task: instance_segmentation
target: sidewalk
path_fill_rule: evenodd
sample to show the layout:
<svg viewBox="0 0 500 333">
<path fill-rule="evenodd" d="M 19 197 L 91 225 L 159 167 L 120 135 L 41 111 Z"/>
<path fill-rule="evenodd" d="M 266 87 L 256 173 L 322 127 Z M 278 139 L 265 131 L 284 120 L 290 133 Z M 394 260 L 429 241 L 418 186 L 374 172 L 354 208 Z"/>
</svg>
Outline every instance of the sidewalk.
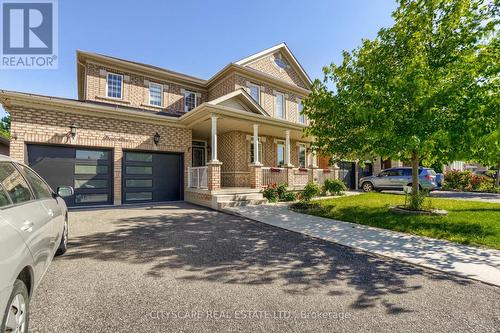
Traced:
<svg viewBox="0 0 500 333">
<path fill-rule="evenodd" d="M 407 234 L 314 216 L 296 213 L 289 210 L 285 204 L 272 204 L 257 206 L 247 206 L 227 208 L 232 212 L 253 220 L 322 239 L 369 252 L 394 258 L 449 273 L 478 280 L 500 286 L 500 251 L 461 245 L 439 240 Z"/>
</svg>

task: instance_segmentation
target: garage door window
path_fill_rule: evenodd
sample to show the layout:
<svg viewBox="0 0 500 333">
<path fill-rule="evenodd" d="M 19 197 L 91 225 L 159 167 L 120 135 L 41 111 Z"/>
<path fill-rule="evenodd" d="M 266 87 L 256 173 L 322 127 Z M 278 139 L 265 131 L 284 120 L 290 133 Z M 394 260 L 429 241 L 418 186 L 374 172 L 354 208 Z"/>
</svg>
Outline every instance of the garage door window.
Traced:
<svg viewBox="0 0 500 333">
<path fill-rule="evenodd" d="M 126 187 L 133 187 L 151 187 L 153 186 L 152 181 L 152 179 L 126 179 Z"/>
<path fill-rule="evenodd" d="M 104 165 L 88 165 L 76 164 L 75 167 L 75 174 L 93 175 L 98 174 L 107 174 L 108 172 L 108 166 Z"/>
<path fill-rule="evenodd" d="M 109 158 L 109 152 L 107 151 L 86 150 L 76 150 L 76 159 L 87 160 L 94 160 L 92 161 L 99 160 L 106 160 L 106 162 Z"/>
<path fill-rule="evenodd" d="M 79 204 L 90 203 L 99 203 L 108 202 L 108 194 L 79 194 L 75 195 L 75 203 Z"/>
<path fill-rule="evenodd" d="M 137 174 L 141 175 L 146 174 L 152 174 L 152 167 L 148 166 L 127 166 L 126 169 L 126 173 L 129 174 Z"/>
<path fill-rule="evenodd" d="M 148 162 L 152 162 L 153 157 L 152 154 L 148 153 L 143 153 L 127 152 L 125 156 L 126 156 L 126 161 Z"/>
<path fill-rule="evenodd" d="M 126 201 L 137 201 L 152 200 L 152 192 L 127 192 L 129 193 L 125 193 L 125 197 Z"/>
<path fill-rule="evenodd" d="M 108 187 L 108 180 L 106 179 L 75 179 L 75 181 L 74 185 L 75 189 L 85 188 L 89 189 L 106 188 Z"/>
</svg>

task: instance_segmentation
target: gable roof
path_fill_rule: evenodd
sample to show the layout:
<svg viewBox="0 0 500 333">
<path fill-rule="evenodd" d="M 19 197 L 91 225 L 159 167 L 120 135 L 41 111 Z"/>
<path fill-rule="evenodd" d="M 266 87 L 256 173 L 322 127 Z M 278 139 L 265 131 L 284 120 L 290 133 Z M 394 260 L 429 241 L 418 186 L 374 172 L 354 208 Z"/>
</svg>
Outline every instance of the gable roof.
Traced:
<svg viewBox="0 0 500 333">
<path fill-rule="evenodd" d="M 224 73 L 230 70 L 237 70 L 246 72 L 260 77 L 291 89 L 300 91 L 302 93 L 306 93 L 307 89 L 297 86 L 275 77 L 272 77 L 266 73 L 261 72 L 245 65 L 252 61 L 269 54 L 279 51 L 281 51 L 308 87 L 312 86 L 312 81 L 284 42 L 275 46 L 240 60 L 236 62 L 232 62 L 214 74 L 211 78 L 207 80 L 177 72 L 160 67 L 92 52 L 88 52 L 80 50 L 76 50 L 77 60 L 77 74 L 78 96 L 81 99 L 84 93 L 83 78 L 85 71 L 83 64 L 88 60 L 129 69 L 139 72 L 146 72 L 150 75 L 199 88 L 206 89 Z"/>
<path fill-rule="evenodd" d="M 243 89 L 239 89 L 235 91 L 208 102 L 207 104 L 214 105 L 220 105 L 229 106 L 235 108 L 240 108 L 245 110 L 251 112 L 267 116 L 270 116 L 259 104 L 255 102 L 253 98 Z"/>
<path fill-rule="evenodd" d="M 290 60 L 291 64 L 300 76 L 304 82 L 308 86 L 312 86 L 312 81 L 298 61 L 286 44 L 283 42 L 277 45 L 259 52 L 235 62 L 236 65 L 244 66 L 254 61 L 264 57 L 268 55 L 273 54 L 278 52 L 282 52 L 288 60 Z"/>
</svg>

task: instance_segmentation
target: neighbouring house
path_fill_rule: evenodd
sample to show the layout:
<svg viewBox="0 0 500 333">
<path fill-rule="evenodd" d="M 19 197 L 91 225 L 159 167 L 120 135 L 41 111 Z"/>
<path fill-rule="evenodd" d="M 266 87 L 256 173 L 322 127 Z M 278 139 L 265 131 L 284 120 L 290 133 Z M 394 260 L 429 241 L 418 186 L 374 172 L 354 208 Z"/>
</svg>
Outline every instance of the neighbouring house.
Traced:
<svg viewBox="0 0 500 333">
<path fill-rule="evenodd" d="M 173 201 L 184 200 L 212 207 L 237 200 L 258 202 L 261 198 L 260 189 L 273 183 L 288 183 L 290 187 L 300 189 L 309 181 L 321 182 L 332 176 L 331 171 L 317 168 L 316 157 L 310 148 L 312 138 L 304 137 L 303 130 L 309 122 L 301 112 L 301 102 L 310 92 L 311 80 L 287 46 L 283 43 L 236 62 L 229 64 L 207 80 L 144 64 L 89 52 L 76 51 L 78 100 L 0 90 L 0 101 L 12 117 L 10 155 L 17 160 L 27 163 L 46 179 L 52 187 L 69 184 L 75 188 L 75 194 L 67 200 L 69 206 L 119 205 L 130 203 Z"/>
</svg>

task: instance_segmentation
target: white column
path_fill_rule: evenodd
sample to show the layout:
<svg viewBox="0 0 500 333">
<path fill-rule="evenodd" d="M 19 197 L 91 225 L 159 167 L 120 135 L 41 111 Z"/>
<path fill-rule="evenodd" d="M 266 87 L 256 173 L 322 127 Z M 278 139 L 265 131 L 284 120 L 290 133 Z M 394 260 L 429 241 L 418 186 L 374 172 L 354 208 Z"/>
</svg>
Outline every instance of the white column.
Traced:
<svg viewBox="0 0 500 333">
<path fill-rule="evenodd" d="M 317 168 L 317 154 L 316 150 L 313 150 L 312 153 L 312 166 L 313 168 Z"/>
<path fill-rule="evenodd" d="M 211 143 L 212 147 L 211 152 L 211 162 L 218 162 L 217 153 L 217 117 L 212 115 L 211 120 Z"/>
<path fill-rule="evenodd" d="M 258 133 L 258 129 L 259 125 L 255 124 L 253 126 L 253 144 L 254 148 L 253 152 L 254 156 L 253 155 L 254 164 L 260 164 L 261 161 L 259 159 L 259 148 Z"/>
<path fill-rule="evenodd" d="M 291 165 L 290 160 L 290 132 L 291 131 L 287 130 L 285 132 L 285 139 L 286 137 L 285 144 L 285 166 L 289 166 Z"/>
</svg>

